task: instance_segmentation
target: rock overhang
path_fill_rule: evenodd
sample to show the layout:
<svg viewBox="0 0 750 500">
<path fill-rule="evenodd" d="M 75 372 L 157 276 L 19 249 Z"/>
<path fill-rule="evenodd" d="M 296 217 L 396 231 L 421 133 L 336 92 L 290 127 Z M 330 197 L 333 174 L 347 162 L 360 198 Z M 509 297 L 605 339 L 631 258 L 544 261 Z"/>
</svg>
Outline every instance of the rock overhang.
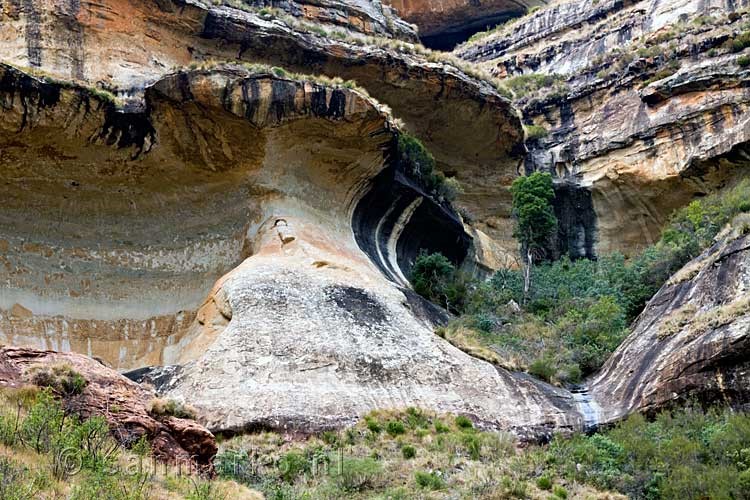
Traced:
<svg viewBox="0 0 750 500">
<path fill-rule="evenodd" d="M 131 366 L 136 360 L 162 362 L 148 337 L 169 344 L 191 323 L 195 311 L 215 281 L 253 253 L 254 233 L 271 217 L 310 217 L 323 225 L 345 232 L 359 199 L 369 190 L 373 178 L 384 169 L 397 132 L 387 114 L 376 102 L 354 90 L 249 73 L 241 68 L 176 73 L 166 77 L 145 90 L 145 112 L 129 113 L 118 110 L 113 102 L 86 88 L 45 82 L 7 66 L 3 68 L 3 167 L 5 209 L 2 216 L 5 282 L 2 297 L 5 339 L 18 342 L 33 339 L 54 348 L 98 354 L 116 365 Z M 135 352 L 123 355 L 117 341 L 129 339 Z"/>
<path fill-rule="evenodd" d="M 210 5 L 197 1 L 135 1 L 128 4 L 107 0 L 99 6 L 81 5 L 76 12 L 60 8 L 36 19 L 23 9 L 8 17 L 0 29 L 0 36 L 14 41 L 0 47 L 0 58 L 20 66 L 40 67 L 53 77 L 106 87 L 133 108 L 142 106 L 143 89 L 176 68 L 231 60 L 267 64 L 306 74 L 321 74 L 354 80 L 382 103 L 390 106 L 409 132 L 420 138 L 436 157 L 440 169 L 458 179 L 465 187 L 456 204 L 472 215 L 476 240 L 486 242 L 485 249 L 476 249 L 477 256 L 491 251 L 506 260 L 517 251 L 510 225 L 510 197 L 507 190 L 525 153 L 520 117 L 509 101 L 500 95 L 492 84 L 471 76 L 459 68 L 406 43 L 393 44 L 374 39 L 352 40 L 322 36 L 302 26 L 229 7 Z M 65 33 L 82 33 L 75 43 L 67 43 Z M 101 17 L 102 8 L 109 13 Z"/>
</svg>

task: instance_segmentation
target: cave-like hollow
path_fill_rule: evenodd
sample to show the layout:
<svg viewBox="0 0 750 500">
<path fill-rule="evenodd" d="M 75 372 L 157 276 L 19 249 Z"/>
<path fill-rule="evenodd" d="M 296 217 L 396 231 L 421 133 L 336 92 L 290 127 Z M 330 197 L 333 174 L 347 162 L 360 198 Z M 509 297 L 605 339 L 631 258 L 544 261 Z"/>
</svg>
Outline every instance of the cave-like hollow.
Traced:
<svg viewBox="0 0 750 500">
<path fill-rule="evenodd" d="M 432 200 L 404 175 L 395 155 L 398 133 L 387 114 L 373 101 L 355 91 L 249 73 L 238 69 L 178 73 L 166 77 L 147 89 L 143 109 L 125 113 L 86 88 L 46 83 L 7 67 L 1 80 L 0 97 L 5 112 L 0 123 L 0 251 L 0 342 L 95 355 L 119 369 L 174 363 L 184 346 L 204 334 L 207 328 L 195 315 L 210 296 L 215 283 L 258 250 L 257 237 L 273 220 L 288 220 L 309 238 L 304 245 L 323 245 L 349 267 L 367 273 L 379 268 L 383 277 L 405 286 L 409 267 L 422 248 L 445 253 L 458 265 L 466 258 L 471 241 L 450 205 Z M 278 241 L 274 251 L 284 252 L 284 241 Z"/>
</svg>

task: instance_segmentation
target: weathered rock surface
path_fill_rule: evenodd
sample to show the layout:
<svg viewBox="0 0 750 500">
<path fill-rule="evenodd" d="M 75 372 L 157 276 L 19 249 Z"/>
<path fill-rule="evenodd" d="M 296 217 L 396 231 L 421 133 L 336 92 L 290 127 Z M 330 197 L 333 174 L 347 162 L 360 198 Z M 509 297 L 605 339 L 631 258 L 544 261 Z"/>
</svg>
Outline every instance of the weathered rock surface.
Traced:
<svg viewBox="0 0 750 500">
<path fill-rule="evenodd" d="M 154 392 L 129 380 L 117 372 L 90 358 L 79 354 L 10 347 L 0 347 L 0 387 L 19 387 L 30 384 L 33 377 L 29 374 L 35 367 L 44 366 L 68 365 L 86 379 L 87 384 L 80 394 L 63 396 L 63 408 L 84 418 L 100 416 L 106 419 L 114 437 L 120 444 L 129 447 L 145 436 L 151 443 L 152 451 L 155 457 L 166 462 L 197 467 L 203 472 L 211 473 L 213 469 L 212 461 L 217 451 L 217 446 L 213 435 L 203 427 L 190 420 L 173 417 L 155 417 L 148 413 L 148 405 L 155 396 Z"/>
<path fill-rule="evenodd" d="M 669 213 L 696 197 L 711 192 L 748 173 L 744 153 L 749 127 L 747 71 L 737 65 L 737 57 L 724 44 L 743 31 L 747 14 L 727 15 L 739 5 L 683 0 L 644 2 L 562 2 L 539 11 L 489 37 L 458 49 L 461 56 L 477 61 L 501 76 L 535 73 L 562 75 L 561 82 L 516 98 L 526 123 L 545 128 L 548 134 L 528 142 L 527 171 L 540 170 L 552 172 L 562 194 L 557 214 L 563 222 L 559 250 L 572 256 L 591 256 L 617 250 L 630 253 L 657 239 Z"/>
<path fill-rule="evenodd" d="M 607 362 L 599 374 L 590 383 L 590 393 L 600 408 L 600 420 L 604 422 L 616 420 L 636 411 L 652 413 L 662 409 L 693 401 L 710 405 L 722 404 L 747 408 L 750 395 L 750 235 L 735 236 L 718 243 L 683 268 L 655 296 L 638 319 L 631 334 Z"/>
<path fill-rule="evenodd" d="M 416 27 L 406 22 L 394 12 L 390 6 L 382 3 L 378 0 L 321 0 L 309 1 L 287 0 L 241 0 L 241 2 L 227 0 L 207 3 L 215 5 L 219 4 L 260 14 L 269 17 L 275 17 L 275 11 L 280 10 L 302 21 L 310 21 L 324 26 L 340 28 L 346 31 L 356 32 L 368 35 L 378 35 L 392 37 L 405 40 L 415 41 L 417 37 Z"/>
<path fill-rule="evenodd" d="M 419 299 L 384 282 L 377 271 L 365 272 L 352 237 L 343 233 L 321 233 L 320 228 L 306 224 L 304 218 L 288 218 L 296 240 L 285 245 L 272 225 L 259 235 L 255 254 L 222 280 L 221 288 L 231 303 L 232 319 L 205 350 L 198 350 L 198 357 L 156 380 L 156 384 L 167 397 L 190 402 L 204 418 L 203 423 L 216 432 L 238 432 L 264 428 L 309 432 L 348 425 L 373 408 L 400 408 L 414 406 L 469 415 L 485 427 L 511 430 L 530 440 L 546 436 L 553 430 L 578 428 L 583 424 L 569 393 L 524 376 L 512 374 L 463 353 L 433 333 L 430 317 L 421 316 Z M 192 357 L 197 349 L 185 347 L 186 357 Z"/>
<path fill-rule="evenodd" d="M 427 46 L 445 49 L 451 49 L 457 44 L 466 40 L 474 33 L 503 22 L 507 19 L 523 15 L 528 9 L 548 3 L 543 0 L 525 0 L 521 1 L 493 0 L 474 1 L 468 0 L 443 0 L 439 1 L 421 0 L 386 0 L 398 13 L 404 19 L 418 26 L 421 39 Z"/>
<path fill-rule="evenodd" d="M 176 67 L 236 60 L 274 65 L 305 74 L 322 74 L 354 80 L 382 103 L 389 105 L 412 133 L 422 139 L 438 160 L 441 170 L 457 177 L 465 189 L 458 202 L 474 216 L 476 230 L 486 233 L 498 247 L 492 254 L 514 254 L 516 246 L 511 237 L 508 185 L 516 175 L 524 154 L 523 137 L 518 114 L 491 84 L 471 77 L 450 64 L 429 61 L 405 43 L 393 48 L 368 40 L 342 39 L 322 34 L 280 19 L 266 19 L 257 13 L 224 6 L 211 6 L 195 0 L 121 2 L 109 0 L 95 4 L 80 4 L 73 12 L 66 2 L 49 0 L 34 8 L 23 5 L 3 15 L 0 25 L 0 59 L 22 67 L 43 68 L 44 72 L 64 80 L 73 80 L 110 89 L 134 109 L 144 106 L 143 90 Z"/>
<path fill-rule="evenodd" d="M 433 248 L 462 261 L 471 243 L 453 209 L 424 195 L 392 159 L 398 133 L 386 111 L 371 99 L 353 90 L 247 72 L 242 66 L 174 73 L 145 89 L 143 112 L 123 113 L 84 88 L 43 82 L 6 67 L 6 112 L 3 116 L 9 139 L 25 146 L 25 159 L 34 158 L 34 177 L 9 175 L 23 170 L 23 161 L 11 161 L 5 189 L 13 203 L 3 233 L 11 235 L 6 254 L 27 272 L 8 274 L 15 286 L 4 289 L 5 300 L 17 292 L 44 297 L 51 313 L 42 315 L 37 302 L 10 307 L 3 317 L 11 343 L 56 339 L 59 345 L 104 357 L 121 367 L 144 365 L 150 359 L 183 365 L 162 391 L 170 398 L 188 400 L 211 429 L 230 432 L 264 426 L 315 430 L 349 423 L 373 408 L 418 406 L 467 414 L 486 426 L 513 430 L 534 439 L 556 428 L 578 428 L 582 422 L 567 392 L 505 372 L 467 355 L 433 334 L 430 309 L 394 284 L 404 280 L 406 261 L 422 248 Z M 144 314 L 156 309 L 196 319 L 189 326 L 160 337 L 153 319 L 144 318 L 146 335 L 118 328 L 131 313 L 118 305 L 128 302 Z M 219 280 L 203 306 L 174 304 L 181 286 L 198 290 L 220 268 L 207 266 L 219 257 L 243 262 Z M 207 240 L 237 241 L 232 252 L 196 251 Z M 95 328 L 86 326 L 87 313 L 113 315 L 99 319 L 111 334 L 104 340 Z M 72 254 L 57 280 L 46 280 L 66 251 Z M 23 246 L 37 240 L 46 233 L 51 250 L 44 252 Z M 73 281 L 88 278 L 94 285 L 70 297 Z M 12 212 L 35 207 L 33 224 Z M 85 326 L 50 332 L 50 325 L 72 323 Z M 67 189 L 75 199 L 59 217 Z"/>
</svg>

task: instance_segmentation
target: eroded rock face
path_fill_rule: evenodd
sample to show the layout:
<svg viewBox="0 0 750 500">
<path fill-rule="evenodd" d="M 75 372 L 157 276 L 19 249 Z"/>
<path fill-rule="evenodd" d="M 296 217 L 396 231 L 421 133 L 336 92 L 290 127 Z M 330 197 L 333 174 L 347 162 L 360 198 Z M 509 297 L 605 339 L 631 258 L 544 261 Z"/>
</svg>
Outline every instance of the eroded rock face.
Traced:
<svg viewBox="0 0 750 500">
<path fill-rule="evenodd" d="M 458 49 L 461 56 L 480 62 L 500 76 L 535 73 L 563 75 L 553 90 L 542 89 L 517 98 L 526 122 L 546 129 L 547 135 L 527 142 L 530 152 L 525 162 L 527 171 L 539 170 L 552 172 L 565 204 L 579 207 L 578 214 L 557 206 L 563 225 L 558 251 L 577 257 L 620 251 L 631 253 L 656 240 L 669 214 L 696 197 L 716 190 L 749 173 L 745 155 L 748 127 L 747 71 L 736 64 L 737 57 L 724 44 L 740 33 L 747 15 L 728 16 L 738 5 L 683 0 L 647 2 L 570 1 L 545 8 L 492 36 Z"/>
<path fill-rule="evenodd" d="M 87 383 L 81 394 L 63 396 L 63 408 L 83 418 L 98 416 L 106 419 L 114 437 L 122 446 L 130 447 L 143 437 L 149 439 L 155 457 L 166 462 L 197 467 L 201 472 L 209 473 L 213 471 L 212 461 L 218 450 L 214 437 L 208 430 L 192 421 L 173 417 L 154 417 L 148 411 L 149 402 L 155 397 L 154 392 L 129 380 L 115 371 L 88 357 L 72 353 L 61 353 L 23 348 L 1 347 L 0 352 L 0 387 L 20 387 L 31 383 L 30 371 L 40 366 L 68 365 L 85 378 Z"/>
<path fill-rule="evenodd" d="M 307 224 L 304 218 L 288 218 L 287 222 L 296 239 L 285 244 L 275 227 L 269 227 L 258 236 L 256 253 L 226 277 L 219 286 L 231 303 L 232 319 L 205 351 L 186 346 L 183 366 L 166 374 L 158 369 L 154 382 L 167 397 L 188 401 L 198 408 L 207 426 L 217 432 L 232 433 L 263 428 L 310 432 L 349 425 L 373 408 L 400 408 L 416 406 L 469 415 L 485 427 L 511 430 L 530 440 L 546 436 L 554 429 L 577 429 L 582 422 L 569 393 L 525 377 L 511 374 L 463 353 L 433 333 L 432 317 L 424 314 L 421 300 L 383 280 L 378 270 L 363 267 L 362 256 L 351 236 Z M 205 323 L 210 322 L 212 308 L 206 309 Z"/>
<path fill-rule="evenodd" d="M 552 429 L 580 427 L 581 420 L 568 393 L 494 368 L 457 350 L 432 332 L 434 313 L 412 294 L 396 287 L 408 271 L 408 258 L 424 246 L 463 261 L 472 242 L 450 205 L 428 198 L 392 160 L 398 132 L 384 108 L 357 91 L 258 74 L 237 66 L 170 74 L 145 89 L 143 111 L 124 113 L 86 88 L 43 82 L 6 67 L 4 125 L 13 144 L 26 144 L 26 160 L 33 157 L 37 175 L 23 185 L 23 163 L 9 155 L 5 188 L 12 200 L 3 231 L 8 237 L 6 274 L 13 284 L 2 292 L 9 305 L 17 294 L 38 297 L 39 302 L 14 303 L 2 317 L 9 342 L 44 341 L 98 355 L 122 368 L 154 363 L 181 365 L 157 384 L 166 396 L 191 402 L 211 429 L 233 432 L 265 426 L 313 431 L 352 422 L 374 408 L 418 406 L 471 415 L 484 426 L 513 430 L 530 439 L 546 436 Z M 175 315 L 190 313 L 190 326 L 162 333 L 153 318 L 139 319 L 121 305 L 130 303 L 145 315 L 156 309 Z M 174 304 L 184 287 L 199 291 L 235 259 L 242 262 L 217 281 L 207 300 Z M 199 251 L 203 244 L 225 240 L 235 243 L 233 252 Z M 86 278 L 93 284 L 76 295 L 64 292 Z M 12 214 L 35 206 L 36 217 L 30 220 Z M 133 332 L 135 323 L 165 337 Z M 73 268 L 54 274 L 54 267 L 61 259 Z M 102 339 L 96 321 L 104 324 L 112 336 Z M 47 234 L 48 248 L 39 244 L 39 234 Z M 374 218 L 359 216 L 369 207 Z M 68 193 L 78 203 L 65 205 Z M 377 211 L 373 201 L 385 200 Z"/>
<path fill-rule="evenodd" d="M 475 79 L 449 64 L 429 62 L 420 54 L 369 44 L 363 45 L 291 26 L 279 19 L 265 19 L 257 13 L 224 6 L 210 6 L 198 1 L 163 1 L 139 0 L 132 2 L 109 0 L 96 4 L 81 4 L 75 12 L 60 7 L 59 1 L 48 0 L 33 8 L 20 7 L 4 14 L 0 29 L 0 59 L 22 67 L 40 68 L 57 78 L 77 80 L 86 85 L 100 85 L 113 91 L 129 109 L 143 110 L 145 89 L 176 67 L 230 60 L 269 64 L 306 74 L 322 74 L 355 80 L 380 102 L 389 105 L 410 131 L 424 141 L 438 161 L 440 170 L 455 176 L 465 188 L 457 203 L 473 215 L 473 231 L 481 232 L 477 241 L 489 240 L 477 253 L 492 253 L 491 265 L 505 260 L 516 251 L 509 220 L 511 203 L 507 188 L 517 174 L 525 152 L 519 117 L 508 101 L 489 83 Z"/>
<path fill-rule="evenodd" d="M 746 408 L 750 397 L 750 367 L 748 363 L 750 347 L 750 236 L 738 236 L 717 244 L 682 269 L 655 296 L 638 319 L 631 334 L 607 362 L 601 371 L 591 382 L 591 393 L 601 409 L 601 421 L 614 421 L 636 411 L 652 413 L 664 408 L 692 401 L 711 405 L 722 404 Z"/>
<path fill-rule="evenodd" d="M 396 10 L 401 17 L 418 26 L 420 37 L 427 46 L 450 50 L 457 44 L 466 40 L 474 33 L 504 22 L 508 19 L 523 15 L 528 9 L 548 3 L 544 1 L 531 1 L 511 2 L 504 0 L 487 0 L 483 1 L 455 0 L 442 1 L 438 2 L 426 0 L 409 1 L 405 0 L 388 0 L 387 2 Z"/>
<path fill-rule="evenodd" d="M 5 67 L 2 117 L 4 162 L 2 233 L 4 287 L 0 293 L 0 329 L 6 342 L 81 352 L 99 356 L 118 367 L 166 363 L 175 357 L 169 351 L 195 319 L 195 311 L 216 281 L 251 253 L 247 233 L 262 223 L 285 188 L 289 197 L 316 199 L 316 184 L 337 181 L 305 171 L 306 161 L 336 165 L 347 146 L 358 151 L 350 166 L 361 165 L 360 176 L 345 185 L 356 192 L 383 167 L 383 151 L 392 139 L 385 117 L 368 100 L 353 92 L 261 76 L 249 78 L 246 70 L 174 75 L 146 91 L 146 112 L 124 113 L 86 89 L 47 84 Z M 337 138 L 335 123 L 348 130 L 348 137 Z M 272 173 L 263 165 L 275 165 Z"/>
</svg>

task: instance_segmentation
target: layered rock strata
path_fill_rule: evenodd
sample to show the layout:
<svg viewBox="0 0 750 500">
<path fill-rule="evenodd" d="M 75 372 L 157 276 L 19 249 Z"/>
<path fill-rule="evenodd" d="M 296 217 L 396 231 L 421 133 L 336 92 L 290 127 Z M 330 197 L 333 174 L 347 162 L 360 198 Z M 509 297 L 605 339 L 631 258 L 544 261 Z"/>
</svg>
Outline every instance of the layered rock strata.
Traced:
<svg viewBox="0 0 750 500">
<path fill-rule="evenodd" d="M 601 254 L 617 250 L 631 253 L 656 240 L 670 212 L 699 196 L 718 190 L 749 173 L 742 151 L 746 148 L 749 117 L 746 69 L 738 64 L 740 54 L 733 52 L 732 40 L 741 37 L 748 18 L 744 13 L 732 12 L 740 5 L 685 1 L 640 2 L 563 2 L 539 11 L 485 39 L 466 45 L 457 51 L 462 57 L 481 63 L 513 85 L 523 79 L 541 81 L 540 75 L 551 75 L 548 81 L 515 96 L 533 135 L 527 144 L 530 151 L 525 163 L 527 171 L 544 170 L 554 174 L 564 204 L 579 206 L 577 217 L 558 206 L 558 215 L 563 221 L 559 250 L 574 257 Z"/>
<path fill-rule="evenodd" d="M 434 154 L 441 170 L 456 177 L 465 187 L 458 201 L 474 219 L 474 230 L 482 232 L 475 241 L 484 243 L 479 252 L 491 264 L 507 261 L 517 247 L 511 236 L 509 184 L 516 175 L 524 153 L 520 120 L 510 104 L 491 84 L 471 77 L 449 63 L 428 61 L 416 46 L 404 42 L 391 46 L 376 39 L 346 36 L 336 37 L 326 31 L 231 7 L 208 5 L 196 0 L 174 1 L 139 0 L 127 3 L 109 0 L 95 4 L 82 4 L 74 9 L 63 2 L 48 1 L 40 4 L 23 5 L 4 11 L 0 29 L 0 59 L 21 67 L 41 68 L 46 75 L 109 89 L 129 108 L 142 109 L 144 90 L 175 67 L 212 64 L 216 61 L 241 61 L 270 64 L 305 74 L 321 74 L 354 80 L 379 101 L 390 106 L 409 131 L 419 137 Z"/>
<path fill-rule="evenodd" d="M 170 74 L 145 90 L 143 111 L 123 113 L 110 101 L 85 88 L 41 81 L 6 66 L 3 122 L 12 144 L 26 144 L 24 158 L 8 156 L 6 189 L 12 202 L 2 232 L 8 236 L 6 276 L 13 284 L 2 291 L 10 310 L 3 313 L 3 329 L 11 343 L 25 343 L 26 335 L 99 356 L 119 367 L 177 363 L 180 367 L 161 389 L 167 397 L 191 402 L 211 429 L 229 433 L 261 427 L 323 429 L 349 423 L 373 408 L 418 406 L 471 415 L 483 426 L 510 429 L 534 439 L 556 428 L 575 428 L 582 423 L 567 392 L 499 370 L 456 349 L 432 333 L 435 312 L 412 293 L 396 287 L 408 271 L 408 261 L 421 247 L 439 250 L 460 262 L 472 243 L 450 205 L 430 198 L 393 162 L 398 133 L 387 112 L 372 99 L 354 90 L 258 74 L 238 66 Z M 146 316 L 154 311 L 174 316 L 175 330 L 162 331 L 153 318 L 133 318 L 133 309 Z M 223 271 L 221 266 L 235 267 L 217 282 L 206 301 L 181 299 L 183 289 L 205 294 Z M 49 239 L 47 251 L 37 251 L 42 233 Z M 96 322 L 104 323 L 112 336 L 103 339 Z M 34 296 L 38 302 L 13 303 L 21 295 Z M 75 284 L 86 279 L 92 286 L 78 289 Z M 23 167 L 32 158 L 33 175 Z M 20 216 L 32 207 L 34 218 Z M 191 326 L 176 323 L 180 314 Z M 215 251 L 201 251 L 209 243 Z"/>
</svg>

